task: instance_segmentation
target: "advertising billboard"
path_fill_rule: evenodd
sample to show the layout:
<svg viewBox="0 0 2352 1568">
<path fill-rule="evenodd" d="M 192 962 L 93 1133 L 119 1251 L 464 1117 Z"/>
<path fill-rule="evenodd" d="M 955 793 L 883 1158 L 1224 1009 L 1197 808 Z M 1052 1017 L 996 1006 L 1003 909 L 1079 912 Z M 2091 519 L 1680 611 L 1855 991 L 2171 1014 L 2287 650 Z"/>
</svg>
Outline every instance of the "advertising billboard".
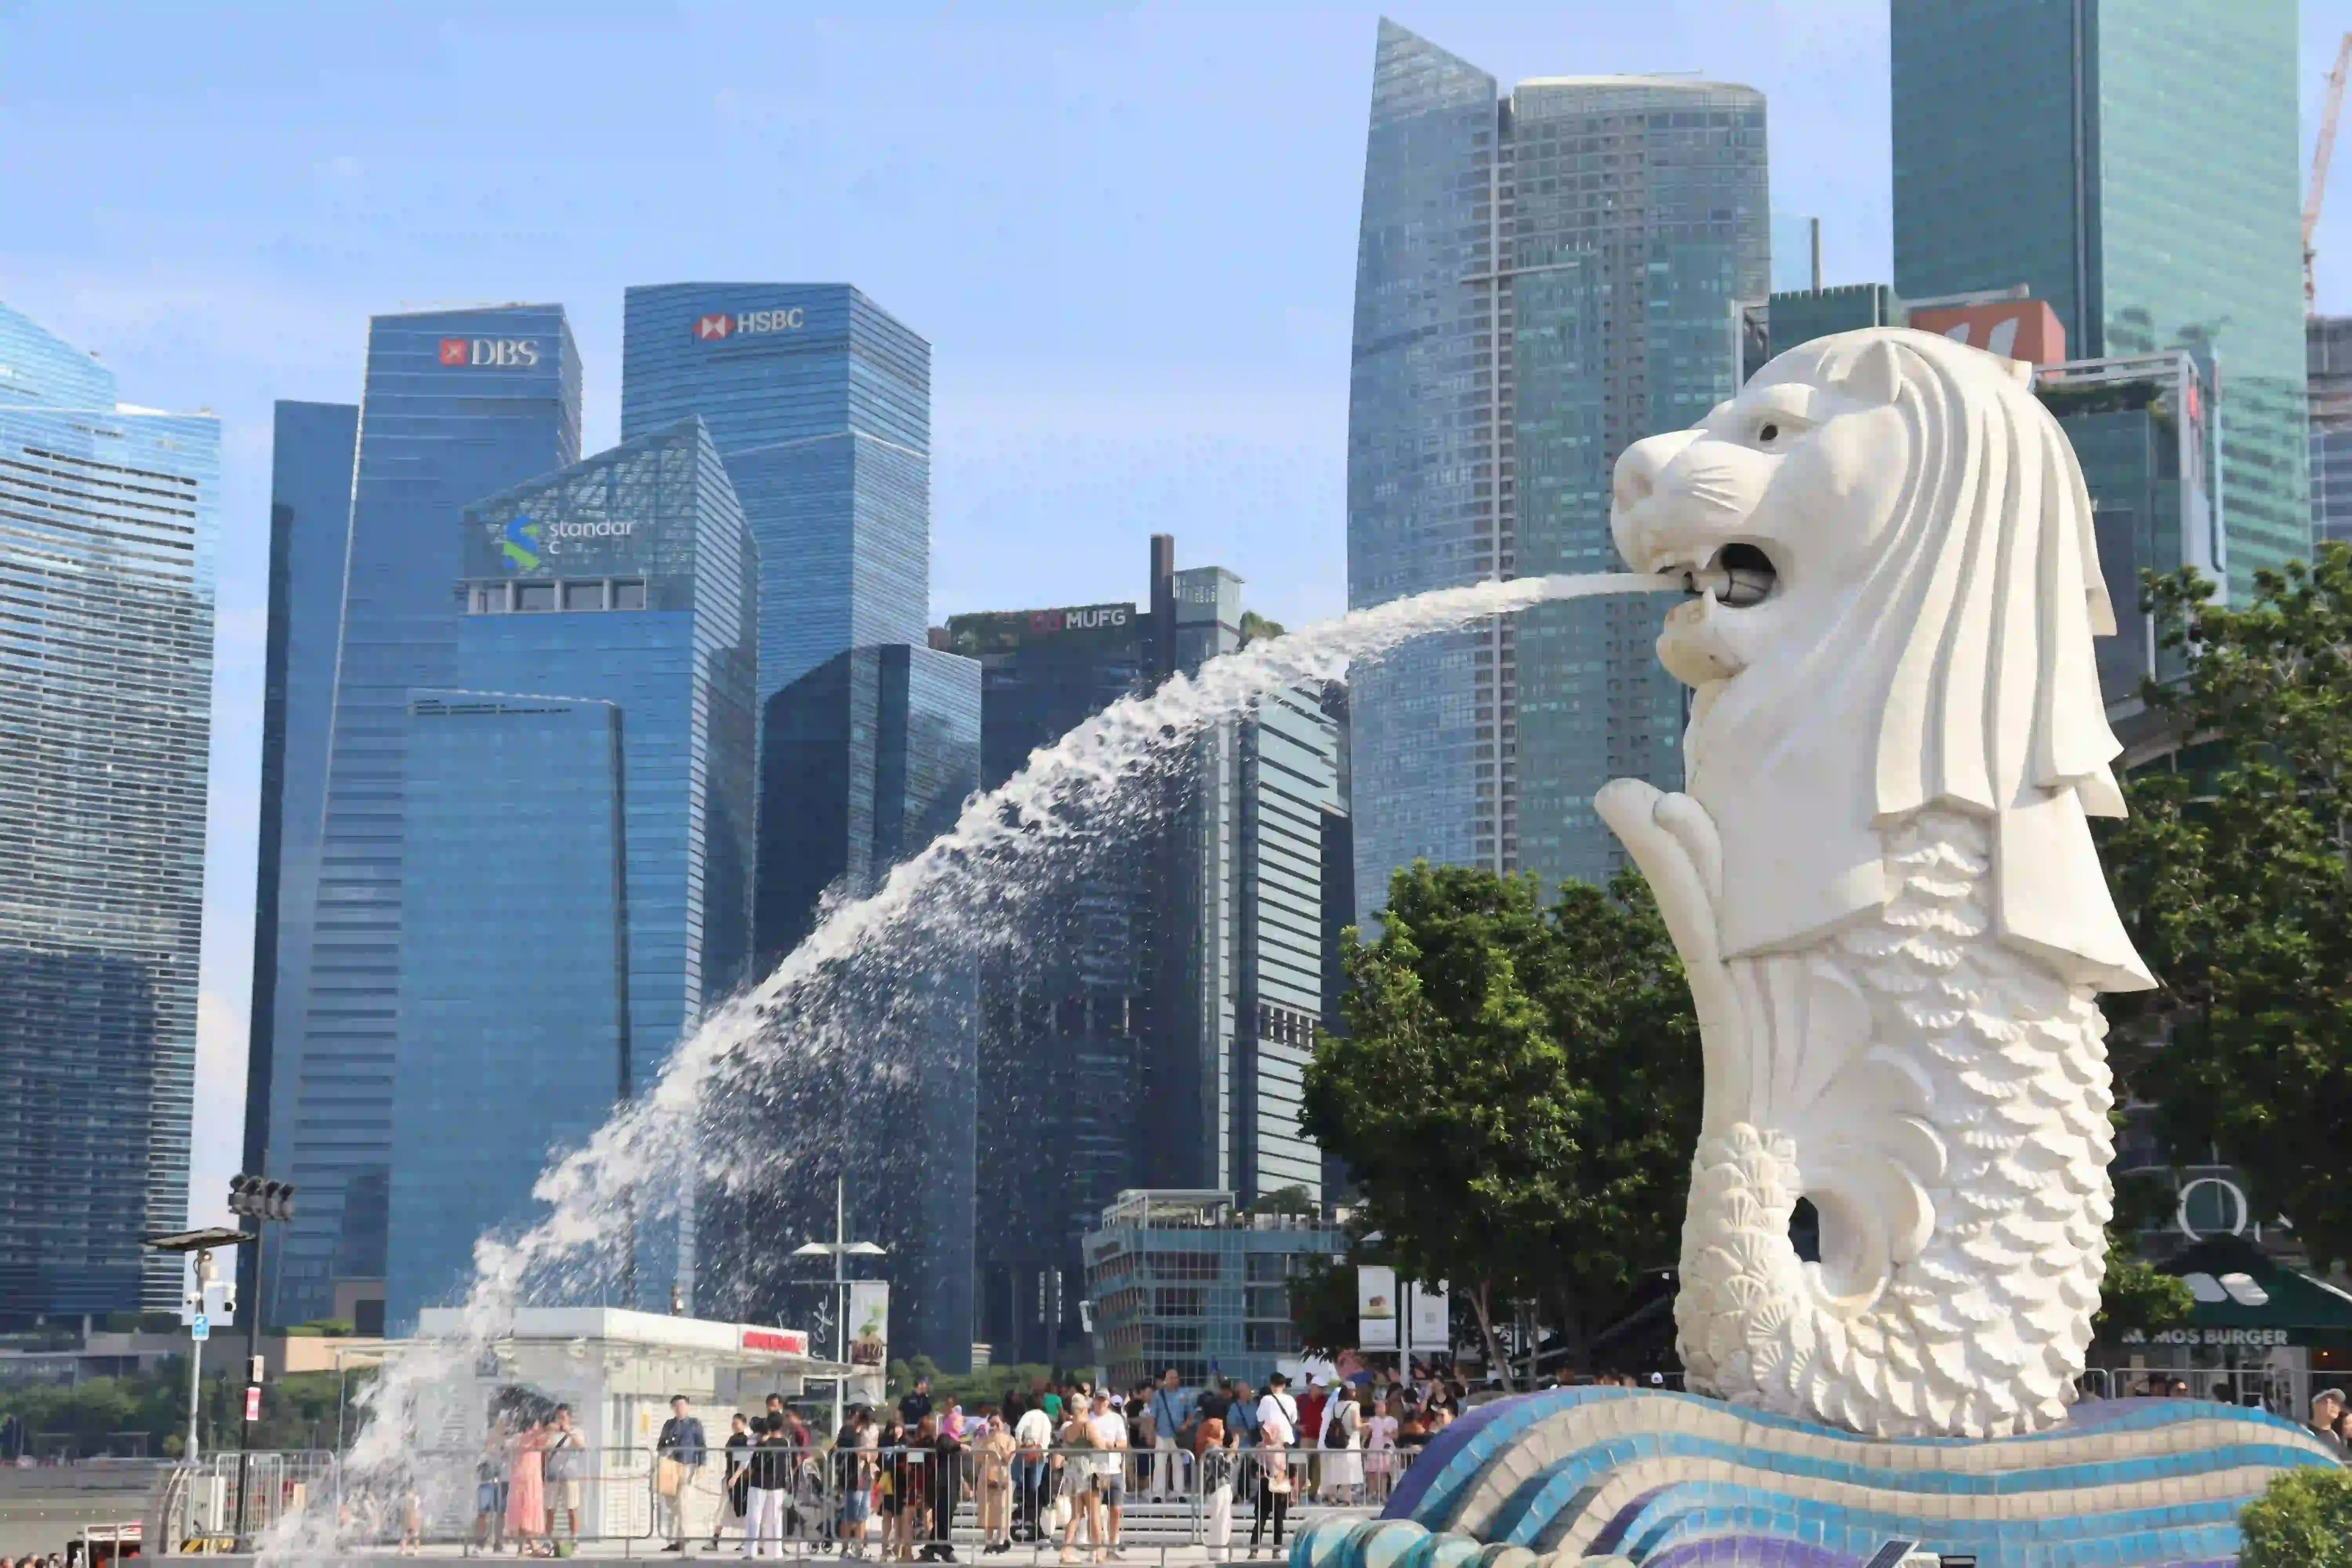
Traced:
<svg viewBox="0 0 2352 1568">
<path fill-rule="evenodd" d="M 2060 363 L 2066 358 L 2065 331 L 2048 302 L 2030 299 L 2002 300 L 1963 306 L 1917 308 L 1907 312 L 1907 324 L 1915 330 L 1930 332 L 2005 357 L 2039 364 Z"/>
<path fill-rule="evenodd" d="M 1396 1276 L 1393 1268 L 1364 1265 L 1357 1268 L 1359 1329 L 1358 1348 L 1364 1351 L 1394 1350 L 1398 1347 L 1399 1313 Z"/>
<path fill-rule="evenodd" d="M 860 1367 L 885 1368 L 888 1363 L 889 1282 L 883 1280 L 858 1280 L 847 1284 L 848 1362 Z"/>
</svg>

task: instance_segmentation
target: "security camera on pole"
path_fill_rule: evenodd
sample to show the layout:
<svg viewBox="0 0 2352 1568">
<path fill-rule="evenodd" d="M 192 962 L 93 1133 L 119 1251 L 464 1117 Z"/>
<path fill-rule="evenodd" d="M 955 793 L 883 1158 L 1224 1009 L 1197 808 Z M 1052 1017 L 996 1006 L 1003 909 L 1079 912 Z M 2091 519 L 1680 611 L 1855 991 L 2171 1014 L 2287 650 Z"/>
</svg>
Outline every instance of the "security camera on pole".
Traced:
<svg viewBox="0 0 2352 1568">
<path fill-rule="evenodd" d="M 151 1250 L 194 1256 L 194 1289 L 184 1292 L 180 1321 L 189 1328 L 192 1342 L 189 1421 L 184 1457 L 191 1461 L 199 1457 L 198 1422 L 202 1350 L 214 1324 L 233 1320 L 237 1304 L 235 1282 L 215 1279 L 211 1251 L 238 1245 L 256 1238 L 241 1231 L 215 1227 L 142 1237 L 142 1244 Z"/>
<path fill-rule="evenodd" d="M 255 1303 L 247 1321 L 247 1374 L 243 1416 L 239 1426 L 239 1456 L 235 1528 L 236 1550 L 249 1550 L 247 1530 L 247 1490 L 250 1429 L 259 1416 L 263 1361 L 257 1351 L 257 1333 L 266 1240 L 270 1224 L 289 1222 L 293 1216 L 295 1187 L 290 1184 L 240 1173 L 230 1183 L 228 1206 L 233 1214 L 253 1220 Z"/>
</svg>

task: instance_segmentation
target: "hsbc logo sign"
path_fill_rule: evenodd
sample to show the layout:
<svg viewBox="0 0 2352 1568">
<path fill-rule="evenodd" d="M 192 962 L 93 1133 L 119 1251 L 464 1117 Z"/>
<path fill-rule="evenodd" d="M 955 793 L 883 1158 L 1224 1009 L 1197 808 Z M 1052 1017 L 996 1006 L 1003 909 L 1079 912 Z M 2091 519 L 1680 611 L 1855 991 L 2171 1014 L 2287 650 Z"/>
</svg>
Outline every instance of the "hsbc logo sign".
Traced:
<svg viewBox="0 0 2352 1568">
<path fill-rule="evenodd" d="M 739 335 L 758 335 L 799 331 L 805 325 L 804 310 L 800 307 L 728 313 L 724 312 L 697 316 L 692 326 L 693 340 L 705 342 L 721 341 Z"/>
<path fill-rule="evenodd" d="M 540 361 L 540 349 L 536 341 L 452 337 L 440 340 L 439 364 L 444 367 L 536 368 Z"/>
</svg>

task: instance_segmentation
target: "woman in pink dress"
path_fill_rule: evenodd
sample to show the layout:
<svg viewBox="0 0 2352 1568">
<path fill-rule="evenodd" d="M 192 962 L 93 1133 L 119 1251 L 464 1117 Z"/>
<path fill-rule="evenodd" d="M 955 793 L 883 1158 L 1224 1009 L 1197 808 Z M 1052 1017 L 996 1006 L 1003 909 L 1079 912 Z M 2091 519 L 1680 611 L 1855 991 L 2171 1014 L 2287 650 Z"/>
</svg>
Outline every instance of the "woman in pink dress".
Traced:
<svg viewBox="0 0 2352 1568">
<path fill-rule="evenodd" d="M 542 1422 L 531 1419 L 525 1426 L 516 1443 L 509 1503 L 508 1524 L 519 1545 L 519 1556 L 546 1555 L 539 1544 L 547 1529 L 543 1463 L 545 1431 Z"/>
<path fill-rule="evenodd" d="M 1378 1412 L 1367 1425 L 1366 1447 L 1366 1466 L 1373 1499 L 1385 1502 L 1391 1489 L 1394 1474 L 1394 1451 L 1399 1425 L 1391 1400 L 1383 1396 L 1378 1404 Z"/>
</svg>

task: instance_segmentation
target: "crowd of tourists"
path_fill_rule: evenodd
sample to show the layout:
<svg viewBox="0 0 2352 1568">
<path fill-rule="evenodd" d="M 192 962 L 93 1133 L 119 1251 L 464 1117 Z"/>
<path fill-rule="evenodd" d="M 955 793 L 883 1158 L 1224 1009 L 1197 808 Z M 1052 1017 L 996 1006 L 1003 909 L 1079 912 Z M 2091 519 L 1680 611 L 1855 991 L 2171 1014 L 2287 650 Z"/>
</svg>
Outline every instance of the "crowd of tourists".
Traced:
<svg viewBox="0 0 2352 1568">
<path fill-rule="evenodd" d="M 1224 1546 L 1246 1520 L 1252 1549 L 1282 1547 L 1290 1511 L 1302 1498 L 1345 1505 L 1382 1503 L 1413 1455 L 1462 1413 L 1464 1384 L 1427 1373 L 1383 1372 L 1336 1385 L 1310 1377 L 1301 1389 L 1278 1373 L 1253 1390 L 1227 1378 L 1193 1389 L 1171 1367 L 1158 1379 L 1118 1391 L 1079 1380 L 1021 1390 L 967 1408 L 922 1380 L 891 1409 L 854 1406 L 828 1439 L 778 1394 L 759 1413 L 733 1414 L 726 1438 L 716 1446 L 681 1396 L 656 1440 L 657 1533 L 677 1552 L 688 1543 L 688 1503 L 702 1469 L 713 1464 L 720 1506 L 709 1542 L 716 1549 L 733 1532 L 743 1557 L 782 1556 L 787 1543 L 894 1562 L 955 1561 L 952 1528 L 959 1507 L 971 1506 L 985 1556 L 1010 1552 L 1016 1543 L 1058 1548 L 1062 1563 L 1122 1561 L 1128 1503 L 1202 1500 L 1209 1542 Z M 492 1437 L 515 1458 L 504 1492 L 483 1488 L 481 1541 L 495 1551 L 502 1521 L 525 1553 L 546 1549 L 555 1537 L 544 1436 Z"/>
</svg>

